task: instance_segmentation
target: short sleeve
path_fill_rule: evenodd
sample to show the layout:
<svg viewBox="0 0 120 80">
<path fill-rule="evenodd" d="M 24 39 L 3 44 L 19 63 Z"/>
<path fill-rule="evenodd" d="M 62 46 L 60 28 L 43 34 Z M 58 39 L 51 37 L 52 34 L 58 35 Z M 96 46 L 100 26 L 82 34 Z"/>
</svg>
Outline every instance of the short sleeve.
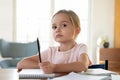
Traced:
<svg viewBox="0 0 120 80">
<path fill-rule="evenodd" d="M 78 48 L 77 49 L 79 56 L 83 53 L 87 53 L 88 51 L 87 45 L 83 44 L 78 44 Z"/>
<path fill-rule="evenodd" d="M 79 52 L 79 56 L 84 53 L 85 54 L 87 54 L 89 61 L 89 65 L 93 64 L 92 63 L 87 53 L 88 53 L 88 49 L 87 45 L 83 44 L 79 44 L 78 48 Z M 79 58 L 79 57 L 78 56 L 78 58 Z"/>
</svg>

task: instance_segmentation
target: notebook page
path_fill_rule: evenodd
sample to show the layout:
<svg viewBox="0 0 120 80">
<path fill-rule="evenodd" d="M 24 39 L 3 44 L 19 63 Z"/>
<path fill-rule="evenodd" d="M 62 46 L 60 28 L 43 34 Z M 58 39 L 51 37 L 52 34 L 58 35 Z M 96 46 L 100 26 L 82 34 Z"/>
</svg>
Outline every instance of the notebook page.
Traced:
<svg viewBox="0 0 120 80">
<path fill-rule="evenodd" d="M 73 72 L 69 73 L 69 74 L 64 76 L 58 77 L 57 77 L 50 80 L 108 80 L 107 77 L 108 76 L 99 76 L 87 75 L 83 75 L 76 73 Z"/>
<path fill-rule="evenodd" d="M 55 76 L 55 74 L 44 74 L 44 72 L 40 69 L 24 69 L 20 72 L 19 73 L 19 79 L 37 79 L 50 78 L 54 78 Z"/>
<path fill-rule="evenodd" d="M 112 80 L 120 80 L 120 75 L 111 75 Z"/>
<path fill-rule="evenodd" d="M 81 74 L 96 75 L 103 75 L 110 76 L 112 74 L 118 74 L 118 73 L 111 71 L 103 69 L 88 69 L 88 71 L 80 73 Z"/>
</svg>

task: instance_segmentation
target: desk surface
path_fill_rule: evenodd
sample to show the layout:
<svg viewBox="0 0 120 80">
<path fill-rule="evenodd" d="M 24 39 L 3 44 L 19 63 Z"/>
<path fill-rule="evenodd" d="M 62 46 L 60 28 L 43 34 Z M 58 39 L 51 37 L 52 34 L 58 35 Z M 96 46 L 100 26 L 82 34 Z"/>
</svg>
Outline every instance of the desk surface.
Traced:
<svg viewBox="0 0 120 80">
<path fill-rule="evenodd" d="M 19 80 L 17 69 L 0 69 L 0 79 L 5 80 Z"/>
<path fill-rule="evenodd" d="M 5 80 L 19 80 L 19 72 L 18 74 L 17 69 L 0 69 L 0 79 Z M 66 80 L 66 79 L 65 77 L 61 77 L 58 79 L 52 79 L 54 80 Z M 41 80 L 47 80 L 45 79 L 38 79 Z M 74 77 L 74 76 L 73 75 L 73 77 Z M 86 75 L 86 77 L 87 77 L 87 76 Z M 79 78 L 80 78 L 80 77 L 79 76 Z M 23 79 L 22 78 L 22 80 L 23 80 Z M 24 80 L 25 80 L 25 79 L 24 78 Z M 30 80 L 31 80 L 31 79 L 30 78 Z M 67 80 L 68 80 L 69 79 L 67 79 Z M 73 78 L 73 80 L 74 80 L 74 79 Z M 85 80 L 86 80 L 86 79 L 85 78 Z M 64 79 L 64 78 L 65 78 L 65 79 Z"/>
</svg>

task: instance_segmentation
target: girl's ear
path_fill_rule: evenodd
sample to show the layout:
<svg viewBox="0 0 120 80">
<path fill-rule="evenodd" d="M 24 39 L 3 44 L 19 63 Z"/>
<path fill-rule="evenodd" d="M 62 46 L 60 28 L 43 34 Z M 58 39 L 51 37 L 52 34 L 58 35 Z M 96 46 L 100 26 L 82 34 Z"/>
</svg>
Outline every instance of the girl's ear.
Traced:
<svg viewBox="0 0 120 80">
<path fill-rule="evenodd" d="M 81 30 L 79 26 L 76 30 L 76 34 L 79 34 Z"/>
</svg>

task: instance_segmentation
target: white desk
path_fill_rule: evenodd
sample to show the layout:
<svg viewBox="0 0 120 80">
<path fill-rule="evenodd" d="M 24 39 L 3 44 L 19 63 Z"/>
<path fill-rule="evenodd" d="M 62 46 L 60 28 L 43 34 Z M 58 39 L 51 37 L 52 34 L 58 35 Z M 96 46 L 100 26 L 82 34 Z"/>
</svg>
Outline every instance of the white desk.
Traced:
<svg viewBox="0 0 120 80">
<path fill-rule="evenodd" d="M 18 73 L 17 74 L 17 69 L 0 69 L 0 79 L 5 80 L 19 80 Z"/>
<path fill-rule="evenodd" d="M 17 69 L 0 69 L 0 79 L 5 80 L 19 80 L 19 76 L 17 75 L 19 75 L 17 71 Z M 71 75 L 70 73 L 70 76 L 69 75 L 69 74 L 64 76 L 69 76 L 69 77 L 66 78 L 63 76 L 57 78 L 60 78 L 58 79 L 52 79 L 55 80 L 72 80 L 71 77 L 72 77 L 76 77 L 76 75 L 71 74 L 73 75 L 74 76 L 71 76 Z M 89 75 L 87 76 L 86 74 L 86 77 L 91 76 Z M 45 79 L 41 79 L 42 80 L 47 80 Z M 79 76 L 77 74 L 78 78 Z M 35 80 L 37 80 L 36 78 Z M 74 80 L 76 80 L 75 78 Z M 99 76 L 98 75 L 98 77 L 99 77 Z M 22 78 L 22 80 L 23 80 L 23 79 Z M 24 80 L 25 80 L 25 79 L 24 78 Z M 27 80 L 28 80 L 28 79 L 27 78 Z M 30 78 L 30 80 L 31 80 L 31 79 Z M 33 80 L 33 79 L 32 78 L 32 80 Z M 84 80 L 84 79 L 83 78 L 83 80 Z M 85 80 L 86 80 L 86 79 L 85 78 Z M 39 80 L 40 80 L 40 79 L 39 79 Z"/>
</svg>

